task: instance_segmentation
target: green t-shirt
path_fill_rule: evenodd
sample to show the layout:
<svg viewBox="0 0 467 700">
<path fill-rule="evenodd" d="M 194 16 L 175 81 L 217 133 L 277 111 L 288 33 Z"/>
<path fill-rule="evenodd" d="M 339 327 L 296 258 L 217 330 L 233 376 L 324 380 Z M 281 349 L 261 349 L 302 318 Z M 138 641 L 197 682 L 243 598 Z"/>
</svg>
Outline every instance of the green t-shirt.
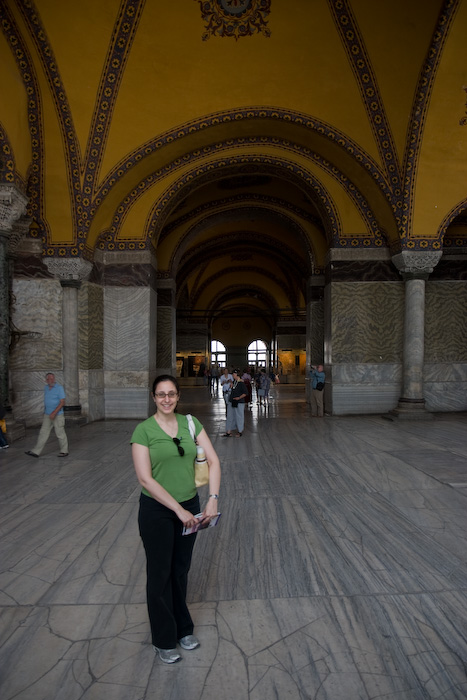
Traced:
<svg viewBox="0 0 467 700">
<path fill-rule="evenodd" d="M 196 446 L 189 431 L 188 422 L 185 415 L 175 414 L 178 425 L 177 435 L 185 453 L 182 458 L 179 453 L 176 445 L 171 437 L 163 431 L 153 416 L 140 423 L 135 429 L 130 442 L 147 446 L 149 451 L 153 478 L 164 488 L 180 503 L 195 497 L 197 491 L 194 480 L 194 462 L 196 455 Z M 197 436 L 203 429 L 202 424 L 193 416 Z M 145 495 L 150 496 L 145 488 L 141 489 Z"/>
</svg>

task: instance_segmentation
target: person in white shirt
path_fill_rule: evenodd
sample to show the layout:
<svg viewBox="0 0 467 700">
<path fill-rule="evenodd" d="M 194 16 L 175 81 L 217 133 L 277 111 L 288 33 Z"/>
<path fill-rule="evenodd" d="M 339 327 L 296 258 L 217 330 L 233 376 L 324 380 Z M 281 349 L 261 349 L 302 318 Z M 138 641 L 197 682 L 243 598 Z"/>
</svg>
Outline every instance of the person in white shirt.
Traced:
<svg viewBox="0 0 467 700">
<path fill-rule="evenodd" d="M 223 373 L 220 378 L 220 382 L 223 394 L 224 401 L 226 406 L 226 412 L 227 410 L 227 406 L 229 401 L 229 397 L 231 389 L 233 382 L 233 376 L 229 372 L 227 366 L 223 371 Z"/>
</svg>

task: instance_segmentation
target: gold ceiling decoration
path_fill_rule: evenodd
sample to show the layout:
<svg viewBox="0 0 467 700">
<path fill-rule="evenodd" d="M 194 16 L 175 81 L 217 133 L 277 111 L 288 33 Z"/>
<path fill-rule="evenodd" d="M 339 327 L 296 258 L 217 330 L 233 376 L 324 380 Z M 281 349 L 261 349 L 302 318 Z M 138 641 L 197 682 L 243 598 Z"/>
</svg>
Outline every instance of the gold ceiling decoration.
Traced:
<svg viewBox="0 0 467 700">
<path fill-rule="evenodd" d="M 211 36 L 233 37 L 237 40 L 241 37 L 259 33 L 268 38 L 271 33 L 267 25 L 267 20 L 270 10 L 271 0 L 196 0 L 200 6 L 202 17 L 205 23 L 205 31 L 201 38 L 205 41 Z"/>
</svg>

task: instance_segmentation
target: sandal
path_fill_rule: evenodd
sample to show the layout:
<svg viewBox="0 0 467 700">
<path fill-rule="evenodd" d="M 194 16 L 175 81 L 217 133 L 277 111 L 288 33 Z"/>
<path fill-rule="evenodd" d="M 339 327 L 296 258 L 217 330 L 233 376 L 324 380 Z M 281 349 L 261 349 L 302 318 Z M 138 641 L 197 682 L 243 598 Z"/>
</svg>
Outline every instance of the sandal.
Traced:
<svg viewBox="0 0 467 700">
<path fill-rule="evenodd" d="M 232 434 L 230 433 L 225 433 L 220 436 L 222 437 L 232 437 Z"/>
<path fill-rule="evenodd" d="M 238 438 L 242 436 L 242 433 L 240 432 L 235 436 Z"/>
</svg>

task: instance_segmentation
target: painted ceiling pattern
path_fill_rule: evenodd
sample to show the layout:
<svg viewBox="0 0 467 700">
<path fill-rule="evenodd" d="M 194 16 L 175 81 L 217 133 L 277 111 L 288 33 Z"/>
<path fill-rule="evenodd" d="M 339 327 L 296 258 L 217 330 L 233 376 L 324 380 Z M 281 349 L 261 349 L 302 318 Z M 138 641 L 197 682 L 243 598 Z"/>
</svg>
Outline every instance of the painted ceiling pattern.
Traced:
<svg viewBox="0 0 467 700">
<path fill-rule="evenodd" d="M 203 42 L 213 36 L 238 38 L 250 36 L 259 33 L 268 38 L 271 33 L 268 27 L 268 17 L 272 0 L 194 0 L 200 4 L 201 15 L 205 25 L 205 31 L 202 36 Z"/>
<path fill-rule="evenodd" d="M 143 14 L 145 0 L 122 0 L 106 53 L 85 150 L 81 152 L 66 91 L 52 46 L 35 5 L 31 0 L 16 0 L 16 5 L 33 41 L 54 102 L 65 154 L 73 227 L 73 245 L 65 245 L 52 236 L 44 210 L 44 139 L 43 106 L 37 71 L 20 29 L 6 3 L 1 4 L 0 13 L 2 28 L 11 48 L 27 92 L 32 160 L 28 182 L 24 183 L 15 171 L 13 150 L 4 130 L 0 128 L 3 178 L 27 188 L 30 215 L 36 223 L 30 234 L 42 238 L 45 256 L 92 258 L 95 245 L 104 250 L 143 250 L 163 239 L 166 221 L 180 202 L 192 189 L 245 167 L 254 166 L 257 172 L 272 173 L 308 192 L 315 205 L 328 245 L 335 247 L 381 247 L 417 249 L 439 249 L 442 245 L 442 236 L 449 226 L 467 207 L 467 198 L 447 214 L 437 238 L 412 238 L 411 229 L 417 165 L 427 111 L 440 58 L 460 0 L 445 0 L 420 76 L 413 105 L 403 163 L 399 162 L 393 137 L 376 76 L 350 4 L 347 0 L 329 0 L 329 6 L 360 92 L 381 160 L 381 166 L 348 135 L 310 115 L 278 108 L 257 106 L 216 112 L 187 122 L 154 137 L 129 153 L 107 173 L 101 171 L 119 91 Z M 302 127 L 311 135 L 333 143 L 375 182 L 393 213 L 397 227 L 397 240 L 384 230 L 364 193 L 338 164 L 326 159 L 316 149 L 271 136 L 234 137 L 190 151 L 136 182 L 116 206 L 111 225 L 96 234 L 96 239 L 89 244 L 89 236 L 96 213 L 127 174 L 137 170 L 139 164 L 168 145 L 220 125 L 232 126 L 232 134 L 241 122 L 274 122 Z M 270 35 L 268 24 L 272 3 L 265 0 L 195 2 L 199 3 L 207 35 L 240 38 L 259 33 L 266 37 Z M 329 193 L 312 170 L 297 164 L 297 158 L 319 168 L 340 184 L 361 215 L 367 231 L 351 236 L 343 234 L 338 212 Z M 166 179 L 170 183 L 152 205 L 140 238 L 125 238 L 124 223 L 135 205 L 156 183 Z M 266 146 L 278 155 L 261 153 Z M 457 237 L 455 245 L 465 245 L 463 237 Z"/>
</svg>

